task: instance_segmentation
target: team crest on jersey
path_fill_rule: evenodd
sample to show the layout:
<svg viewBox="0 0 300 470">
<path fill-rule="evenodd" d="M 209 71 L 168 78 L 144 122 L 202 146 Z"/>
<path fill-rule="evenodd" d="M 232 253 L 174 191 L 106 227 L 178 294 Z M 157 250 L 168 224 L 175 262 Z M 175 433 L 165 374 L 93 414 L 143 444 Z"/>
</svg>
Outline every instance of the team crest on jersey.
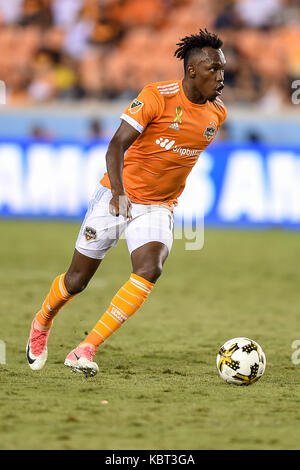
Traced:
<svg viewBox="0 0 300 470">
<path fill-rule="evenodd" d="M 132 114 L 136 113 L 143 107 L 144 103 L 136 99 L 134 100 L 133 100 L 129 108 L 129 112 Z"/>
<path fill-rule="evenodd" d="M 207 127 L 206 128 L 203 134 L 206 137 L 207 141 L 211 141 L 215 135 L 216 133 L 216 123 L 212 121 L 212 122 L 208 123 L 211 124 Z"/>
<path fill-rule="evenodd" d="M 86 226 L 84 230 L 84 235 L 87 241 L 91 240 L 92 239 L 96 239 L 96 236 L 97 234 L 95 229 L 91 227 Z"/>
</svg>

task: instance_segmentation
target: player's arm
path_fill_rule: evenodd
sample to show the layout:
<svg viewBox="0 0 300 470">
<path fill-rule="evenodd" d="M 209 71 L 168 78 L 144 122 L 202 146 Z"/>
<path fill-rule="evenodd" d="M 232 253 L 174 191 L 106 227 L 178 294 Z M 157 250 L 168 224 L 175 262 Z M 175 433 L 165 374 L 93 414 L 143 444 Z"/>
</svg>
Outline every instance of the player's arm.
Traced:
<svg viewBox="0 0 300 470">
<path fill-rule="evenodd" d="M 110 142 L 106 155 L 107 170 L 111 186 L 111 190 L 113 196 L 110 202 L 109 209 L 111 214 L 117 216 L 122 215 L 126 218 L 131 219 L 131 204 L 125 192 L 123 181 L 123 175 L 124 153 L 132 144 L 141 133 L 125 121 L 123 120 Z"/>
</svg>

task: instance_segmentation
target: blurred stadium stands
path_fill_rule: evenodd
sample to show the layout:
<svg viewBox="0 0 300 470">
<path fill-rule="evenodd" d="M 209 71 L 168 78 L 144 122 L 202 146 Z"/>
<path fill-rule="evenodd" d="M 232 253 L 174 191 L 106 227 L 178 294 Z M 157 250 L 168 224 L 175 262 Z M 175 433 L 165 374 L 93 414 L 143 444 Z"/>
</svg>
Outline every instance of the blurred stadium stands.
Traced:
<svg viewBox="0 0 300 470">
<path fill-rule="evenodd" d="M 0 60 L 0 77 L 7 83 L 9 105 L 47 103 L 54 100 L 115 99 L 134 96 L 146 83 L 163 80 L 169 77 L 180 78 L 182 74 L 181 64 L 173 56 L 176 42 L 180 38 L 203 27 L 219 32 L 225 43 L 224 50 L 228 60 L 224 98 L 227 104 L 235 103 L 244 104 L 256 102 L 271 107 L 290 105 L 290 82 L 300 74 L 300 17 L 298 0 L 91 0 L 0 0 L 0 45 L 2 53 Z"/>
<path fill-rule="evenodd" d="M 189 196 L 185 196 L 188 205 L 193 200 L 198 202 L 194 188 L 203 187 L 203 197 L 208 201 L 204 213 L 214 223 L 285 223 L 300 227 L 300 195 L 298 190 L 300 145 L 300 0 L 0 0 L 0 79 L 6 83 L 7 105 L 0 105 L 0 215 L 82 215 L 96 175 L 105 169 L 104 155 L 108 140 L 117 128 L 121 112 L 145 85 L 154 81 L 183 78 L 183 65 L 173 55 L 180 38 L 205 28 L 218 33 L 223 41 L 226 58 L 225 87 L 222 97 L 229 111 L 227 120 L 220 130 L 216 140 L 193 171 L 196 179 Z M 46 200 L 50 190 L 44 183 L 48 172 L 55 174 L 55 168 L 59 168 L 53 204 Z M 62 183 L 60 175 L 67 158 L 73 159 L 74 169 Z M 76 200 L 84 157 L 88 163 L 81 196 Z M 69 206 L 60 207 L 66 190 L 71 195 Z M 243 206 L 237 208 L 229 205 L 236 199 L 238 193 Z M 234 186 L 236 193 L 225 193 Z M 233 179 L 235 187 L 228 178 L 229 173 Z M 45 146 L 33 146 L 34 142 Z"/>
<path fill-rule="evenodd" d="M 49 136 L 60 138 L 82 137 L 89 133 L 88 122 L 98 118 L 104 136 L 110 136 L 117 126 L 119 113 L 127 103 L 145 84 L 156 81 L 182 77 L 182 65 L 173 55 L 179 39 L 204 27 L 218 33 L 224 41 L 224 51 L 227 57 L 226 84 L 222 97 L 231 110 L 227 130 L 222 136 L 234 140 L 263 139 L 271 142 L 284 136 L 295 141 L 299 123 L 294 117 L 292 129 L 285 118 L 274 123 L 274 113 L 287 113 L 294 108 L 291 99 L 291 85 L 300 75 L 300 8 L 297 0 L 11 0 L 0 0 L 0 79 L 6 83 L 7 107 L 1 109 L 1 115 L 6 117 L 0 130 L 0 136 L 43 135 L 42 129 Z M 258 129 L 258 115 L 272 115 L 273 127 L 262 117 L 262 126 Z M 234 110 L 247 107 L 248 114 L 242 118 Z M 61 125 L 62 108 L 69 121 Z M 249 110 L 255 103 L 255 110 L 249 115 Z M 79 105 L 78 112 L 74 112 L 75 105 Z M 280 134 L 277 130 L 283 126 L 284 130 Z"/>
<path fill-rule="evenodd" d="M 299 141 L 297 111 L 291 100 L 292 84 L 300 75 L 300 8 L 297 0 L 11 0 L 0 0 L 0 79 L 6 83 L 7 106 L 0 108 L 3 123 L 0 127 L 0 136 L 20 137 L 29 136 L 61 138 L 85 138 L 89 133 L 89 122 L 97 119 L 105 137 L 110 137 L 116 128 L 120 112 L 144 85 L 150 82 L 182 77 L 182 65 L 173 55 L 179 39 L 204 27 L 218 33 L 224 41 L 224 49 L 227 59 L 226 82 L 223 98 L 230 110 L 227 127 L 218 138 L 240 141 L 266 140 L 270 142 Z"/>
</svg>

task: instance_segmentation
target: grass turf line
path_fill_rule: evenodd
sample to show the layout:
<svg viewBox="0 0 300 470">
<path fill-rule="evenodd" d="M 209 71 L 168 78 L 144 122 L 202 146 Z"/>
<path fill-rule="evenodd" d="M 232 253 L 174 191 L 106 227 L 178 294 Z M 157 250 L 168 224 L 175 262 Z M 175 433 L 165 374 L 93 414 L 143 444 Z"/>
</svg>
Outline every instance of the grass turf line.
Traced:
<svg viewBox="0 0 300 470">
<path fill-rule="evenodd" d="M 55 275 L 65 271 L 71 258 L 79 224 L 56 222 L 2 221 L 0 222 L 1 296 L 0 338 L 7 343 L 7 365 L 0 365 L 0 449 L 299 449 L 300 415 L 300 367 L 291 363 L 292 341 L 299 338 L 299 297 L 298 260 L 300 255 L 299 234 L 291 232 L 271 231 L 254 232 L 223 230 L 206 230 L 204 248 L 199 251 L 184 251 L 184 241 L 176 240 L 162 276 L 145 304 L 99 351 L 96 357 L 100 370 L 97 376 L 89 380 L 73 374 L 62 365 L 66 355 L 94 325 L 109 303 L 113 295 L 130 275 L 130 260 L 124 240 L 109 253 L 85 292 L 73 299 L 57 316 L 49 341 L 49 357 L 45 368 L 38 372 L 31 371 L 26 363 L 25 350 L 31 319 L 40 306 Z M 249 387 L 228 386 L 219 378 L 215 363 L 218 348 L 227 340 L 236 336 L 247 336 L 259 342 L 267 355 L 266 375 L 257 383 Z M 108 400 L 108 405 L 101 405 L 102 400 Z"/>
</svg>

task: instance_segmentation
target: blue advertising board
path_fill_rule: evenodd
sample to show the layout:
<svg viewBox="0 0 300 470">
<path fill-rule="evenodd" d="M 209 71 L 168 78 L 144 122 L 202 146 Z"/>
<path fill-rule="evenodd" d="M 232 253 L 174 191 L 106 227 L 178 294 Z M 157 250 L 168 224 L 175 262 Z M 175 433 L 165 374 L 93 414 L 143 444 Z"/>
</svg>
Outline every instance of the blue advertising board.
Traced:
<svg viewBox="0 0 300 470">
<path fill-rule="evenodd" d="M 179 199 L 179 204 L 175 211 L 175 220 L 179 221 L 182 216 L 191 221 L 198 216 L 204 214 L 206 225 L 249 226 L 282 226 L 300 229 L 300 146 L 216 143 L 208 147 L 207 151 L 203 152 L 188 178 L 186 188 Z M 88 201 L 105 170 L 105 158 L 108 142 L 100 141 L 85 145 L 81 143 L 64 141 L 52 143 L 1 140 L 0 145 L 0 217 L 39 217 L 82 218 L 86 210 Z"/>
</svg>

